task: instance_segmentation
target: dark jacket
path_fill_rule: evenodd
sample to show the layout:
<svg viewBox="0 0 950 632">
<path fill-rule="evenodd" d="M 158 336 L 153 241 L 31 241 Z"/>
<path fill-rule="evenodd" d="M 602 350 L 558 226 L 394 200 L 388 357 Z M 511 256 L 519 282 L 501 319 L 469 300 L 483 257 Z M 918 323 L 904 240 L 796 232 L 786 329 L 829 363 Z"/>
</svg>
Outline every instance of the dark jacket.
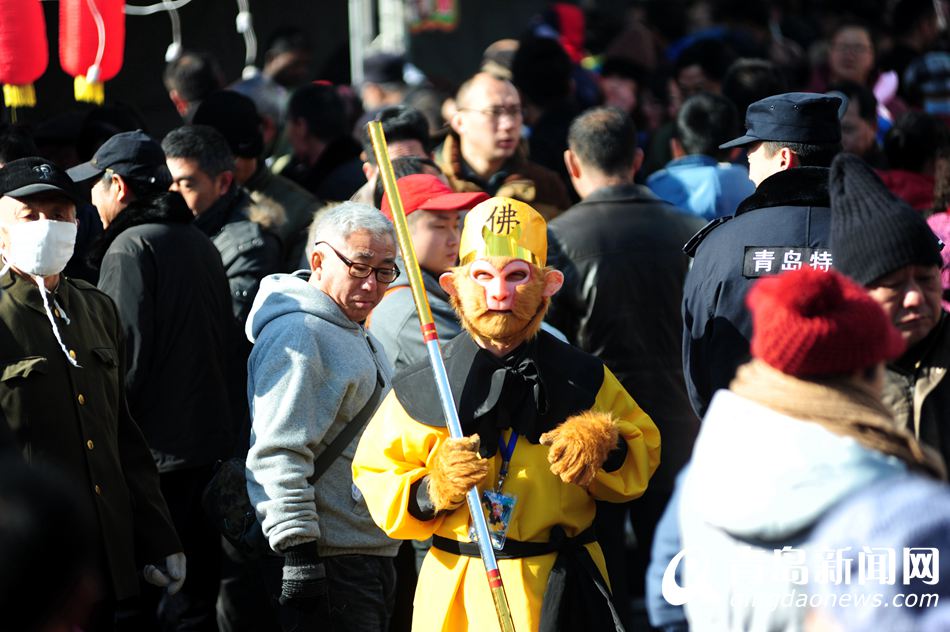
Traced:
<svg viewBox="0 0 950 632">
<path fill-rule="evenodd" d="M 598 357 L 612 370 L 629 393 L 657 424 L 663 439 L 663 456 L 659 470 L 651 481 L 651 486 L 671 491 L 675 474 L 687 460 L 698 429 L 698 421 L 689 405 L 682 370 L 680 305 L 689 259 L 682 251 L 682 244 L 703 225 L 702 221 L 661 200 L 643 186 L 633 184 L 600 188 L 550 223 L 549 263 L 564 272 L 565 284 L 553 298 L 547 319 L 581 349 Z"/>
<path fill-rule="evenodd" d="M 578 202 L 580 198 L 573 189 L 564 160 L 564 152 L 568 147 L 567 139 L 570 125 L 581 112 L 572 99 L 566 99 L 545 109 L 541 115 L 531 126 L 531 131 L 528 141 L 528 154 L 532 162 L 557 174 L 564 183 L 572 203 Z"/>
<path fill-rule="evenodd" d="M 829 248 L 830 214 L 828 188 L 828 169 L 819 167 L 801 167 L 777 173 L 764 180 L 752 195 L 742 202 L 733 217 L 719 218 L 710 223 L 687 244 L 685 251 L 695 259 L 686 280 L 683 303 L 683 362 L 691 403 L 701 418 L 716 389 L 727 388 L 739 365 L 748 360 L 751 319 L 744 302 L 747 290 L 758 277 L 812 264 L 820 269 L 827 269 L 832 259 Z"/>
<path fill-rule="evenodd" d="M 194 219 L 194 224 L 210 238 L 219 253 L 229 281 L 233 313 L 242 327 L 245 322 L 261 279 L 266 275 L 278 272 L 281 268 L 281 242 L 276 236 L 249 219 L 250 198 L 245 190 L 237 186 L 233 187 L 205 211 Z"/>
<path fill-rule="evenodd" d="M 323 201 L 346 201 L 367 181 L 362 171 L 361 146 L 350 137 L 342 137 L 331 142 L 313 165 L 308 165 L 293 156 L 279 174 L 297 183 Z"/>
<path fill-rule="evenodd" d="M 231 454 L 233 431 L 229 377 L 233 365 L 237 360 L 237 328 L 233 318 L 227 279 L 219 254 L 209 239 L 192 224 L 192 213 L 178 193 L 167 193 L 131 204 L 110 223 L 93 253 L 100 268 L 99 288 L 115 301 L 126 340 L 126 390 L 130 409 L 144 434 L 161 472 L 205 465 Z"/>
<path fill-rule="evenodd" d="M 11 271 L 0 278 L 0 407 L 25 459 L 32 464 L 54 466 L 71 476 L 85 492 L 80 500 L 97 518 L 108 598 L 122 599 L 137 595 L 140 570 L 145 563 L 164 562 L 165 556 L 182 550 L 160 491 L 156 468 L 142 435 L 127 408 L 123 378 L 125 365 L 121 325 L 115 305 L 106 295 L 85 282 L 62 277 L 51 303 L 62 341 L 82 368 L 73 368 L 57 342 L 35 283 Z"/>
<path fill-rule="evenodd" d="M 283 249 L 282 271 L 291 272 L 296 270 L 305 249 L 308 229 L 320 204 L 319 200 L 300 185 L 282 176 L 273 174 L 262 162 L 254 175 L 245 182 L 244 186 L 250 194 L 253 214 L 252 218 L 256 220 L 258 215 L 271 216 L 276 219 L 271 229 L 280 239 Z"/>
<path fill-rule="evenodd" d="M 927 337 L 905 352 L 903 356 L 887 365 L 883 400 L 893 414 L 898 426 L 912 433 L 924 444 L 938 451 L 946 463 L 950 463 L 950 429 L 946 423 L 950 413 L 950 380 L 947 376 L 950 365 L 950 316 L 943 312 L 939 323 Z"/>
<path fill-rule="evenodd" d="M 520 147 L 501 169 L 486 182 L 473 173 L 462 159 L 458 136 L 449 133 L 440 149 L 436 150 L 436 161 L 448 179 L 453 190 L 458 192 L 483 191 L 492 196 L 505 196 L 520 200 L 530 205 L 548 220 L 553 218 L 569 207 L 571 203 L 565 184 L 555 172 L 530 161 L 524 156 L 524 147 Z"/>
<path fill-rule="evenodd" d="M 81 279 L 91 284 L 96 284 L 98 277 L 98 271 L 89 262 L 88 256 L 91 249 L 103 231 L 101 220 L 95 206 L 88 203 L 76 204 L 76 213 L 78 221 L 77 234 L 73 254 L 62 273 L 74 279 Z"/>
</svg>

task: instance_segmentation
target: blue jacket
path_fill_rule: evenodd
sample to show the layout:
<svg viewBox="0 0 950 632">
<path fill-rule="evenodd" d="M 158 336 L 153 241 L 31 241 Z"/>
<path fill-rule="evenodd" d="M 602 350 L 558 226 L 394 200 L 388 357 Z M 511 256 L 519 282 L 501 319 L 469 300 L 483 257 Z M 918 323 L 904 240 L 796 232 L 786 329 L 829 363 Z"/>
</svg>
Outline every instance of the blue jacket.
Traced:
<svg viewBox="0 0 950 632">
<path fill-rule="evenodd" d="M 741 202 L 754 192 L 755 188 L 749 177 L 748 170 L 740 165 L 719 162 L 714 158 L 706 155 L 699 154 L 681 157 L 667 164 L 665 168 L 650 175 L 646 184 L 658 197 L 682 209 L 708 220 L 733 214 Z"/>
<path fill-rule="evenodd" d="M 811 263 L 826 269 L 831 259 L 829 247 L 830 213 L 828 191 L 828 168 L 801 167 L 777 173 L 763 181 L 752 195 L 741 203 L 734 217 L 719 218 L 709 224 L 690 240 L 685 249 L 695 259 L 685 283 L 682 311 L 684 324 L 683 363 L 691 403 L 698 416 L 702 417 L 714 392 L 729 385 L 738 366 L 748 359 L 751 320 L 744 302 L 747 289 L 760 276 Z"/>
</svg>

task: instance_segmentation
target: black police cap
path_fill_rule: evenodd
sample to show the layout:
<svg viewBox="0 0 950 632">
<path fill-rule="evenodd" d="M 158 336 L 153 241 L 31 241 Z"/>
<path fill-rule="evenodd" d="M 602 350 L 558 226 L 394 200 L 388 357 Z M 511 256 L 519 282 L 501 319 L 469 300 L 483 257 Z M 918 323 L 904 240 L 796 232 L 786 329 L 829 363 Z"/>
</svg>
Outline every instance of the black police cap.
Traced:
<svg viewBox="0 0 950 632">
<path fill-rule="evenodd" d="M 814 93 L 794 92 L 771 96 L 748 105 L 745 122 L 747 130 L 744 135 L 720 145 L 720 149 L 744 146 L 763 141 L 774 141 L 809 144 L 823 144 L 841 142 L 841 131 L 838 112 L 841 101 L 838 97 Z"/>
</svg>

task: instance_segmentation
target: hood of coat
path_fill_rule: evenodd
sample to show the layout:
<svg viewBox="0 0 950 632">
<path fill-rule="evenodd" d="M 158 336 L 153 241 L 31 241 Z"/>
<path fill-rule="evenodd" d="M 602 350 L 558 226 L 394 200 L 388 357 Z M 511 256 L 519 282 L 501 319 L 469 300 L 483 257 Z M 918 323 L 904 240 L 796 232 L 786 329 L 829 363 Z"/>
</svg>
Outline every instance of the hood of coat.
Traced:
<svg viewBox="0 0 950 632">
<path fill-rule="evenodd" d="M 420 268 L 421 275 L 426 292 L 430 293 L 445 302 L 449 302 L 449 296 L 441 287 L 439 283 L 439 275 L 433 273 L 423 268 Z M 401 256 L 397 256 L 395 263 L 401 273 L 397 279 L 388 286 L 387 294 L 395 288 L 406 287 L 411 287 L 409 275 L 404 261 Z"/>
<path fill-rule="evenodd" d="M 906 472 L 906 467 L 899 459 L 863 447 L 853 439 L 833 434 L 818 424 L 789 417 L 726 390 L 719 390 L 712 400 L 694 449 L 691 465 L 685 483 L 683 513 L 694 512 L 695 517 L 736 537 L 774 541 L 791 537 L 807 529 L 832 506 L 852 492 L 874 481 Z"/>
<path fill-rule="evenodd" d="M 275 274 L 263 277 L 245 325 L 246 336 L 253 343 L 268 323 L 286 314 L 304 312 L 346 329 L 359 329 L 359 325 L 349 319 L 329 296 L 308 282 L 310 271 L 299 271 L 292 274 Z"/>
</svg>

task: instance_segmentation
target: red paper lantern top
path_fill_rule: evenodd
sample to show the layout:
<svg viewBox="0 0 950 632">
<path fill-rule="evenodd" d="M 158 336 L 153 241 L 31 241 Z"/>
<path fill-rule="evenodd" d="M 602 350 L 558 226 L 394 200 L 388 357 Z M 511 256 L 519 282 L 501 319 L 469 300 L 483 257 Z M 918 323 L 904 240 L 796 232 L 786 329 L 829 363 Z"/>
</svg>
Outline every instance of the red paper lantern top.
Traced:
<svg viewBox="0 0 950 632">
<path fill-rule="evenodd" d="M 71 76 L 85 76 L 98 60 L 99 76 L 91 79 L 102 82 L 112 79 L 122 67 L 125 36 L 124 0 L 59 0 L 60 12 L 59 51 L 61 67 Z M 90 8 L 91 3 L 99 13 L 97 17 Z"/>
<path fill-rule="evenodd" d="M 45 72 L 48 64 L 48 48 L 45 22 L 42 8 L 39 0 L 0 0 L 0 83 L 10 85 L 25 85 L 33 83 Z"/>
</svg>

